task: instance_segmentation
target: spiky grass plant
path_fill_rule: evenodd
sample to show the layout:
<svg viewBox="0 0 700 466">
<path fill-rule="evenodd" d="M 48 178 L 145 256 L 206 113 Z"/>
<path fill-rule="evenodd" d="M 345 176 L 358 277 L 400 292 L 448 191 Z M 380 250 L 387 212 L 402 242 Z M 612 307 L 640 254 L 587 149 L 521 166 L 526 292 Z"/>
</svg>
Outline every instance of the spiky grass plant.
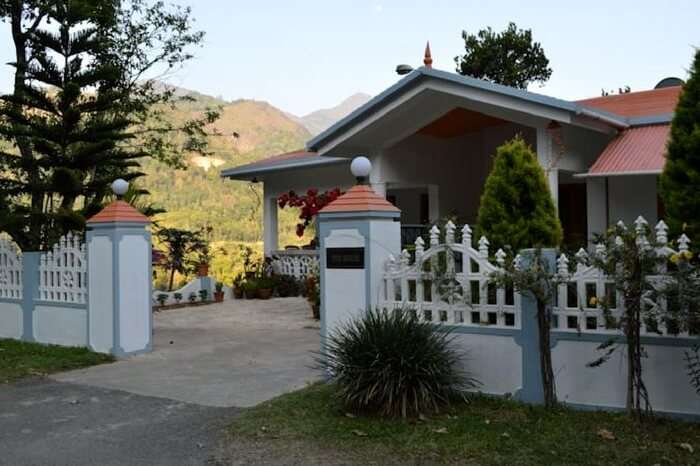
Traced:
<svg viewBox="0 0 700 466">
<path fill-rule="evenodd" d="M 448 327 L 421 321 L 409 310 L 384 311 L 380 310 L 370 310 L 339 327 L 325 339 L 317 361 L 322 369 L 326 370 L 338 388 L 338 393 L 346 408 L 354 412 L 374 414 L 390 417 L 409 417 L 438 412 L 457 397 L 463 397 L 466 390 L 477 387 L 479 383 L 463 369 L 463 354 L 455 349 L 451 332 Z"/>
</svg>

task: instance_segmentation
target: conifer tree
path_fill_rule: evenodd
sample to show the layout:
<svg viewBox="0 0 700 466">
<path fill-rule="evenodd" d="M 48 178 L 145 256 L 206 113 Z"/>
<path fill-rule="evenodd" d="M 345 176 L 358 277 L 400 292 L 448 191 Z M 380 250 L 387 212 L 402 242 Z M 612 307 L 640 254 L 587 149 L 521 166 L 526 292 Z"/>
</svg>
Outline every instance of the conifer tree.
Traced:
<svg viewBox="0 0 700 466">
<path fill-rule="evenodd" d="M 670 139 L 667 147 L 666 162 L 660 181 L 660 192 L 666 211 L 666 222 L 675 236 L 683 232 L 693 240 L 700 239 L 700 176 L 700 50 L 697 49 L 690 72 L 690 76 L 684 86 L 672 121 Z M 698 246 L 697 241 L 693 245 Z"/>
<path fill-rule="evenodd" d="M 478 234 L 487 237 L 493 250 L 510 246 L 515 253 L 522 248 L 547 247 L 557 247 L 562 239 L 562 230 L 543 171 L 534 153 L 519 136 L 497 148 L 492 170 L 487 178 L 481 199 L 478 215 Z"/>
<path fill-rule="evenodd" d="M 0 2 L 0 16 L 10 23 L 15 54 L 13 93 L 0 97 L 0 137 L 11 145 L 0 150 L 0 231 L 8 233 L 23 251 L 46 250 L 62 235 L 69 231 L 82 231 L 86 218 L 98 211 L 110 195 L 109 185 L 117 176 L 131 181 L 140 176 L 137 160 L 141 157 L 152 157 L 178 166 L 185 151 L 203 152 L 206 147 L 204 126 L 218 118 L 218 112 L 207 111 L 200 117 L 177 126 L 163 119 L 163 107 L 175 103 L 174 91 L 157 83 L 152 74 L 154 69 L 167 72 L 191 58 L 186 47 L 201 42 L 202 34 L 192 31 L 188 9 L 171 10 L 158 0 L 9 0 Z"/>
</svg>

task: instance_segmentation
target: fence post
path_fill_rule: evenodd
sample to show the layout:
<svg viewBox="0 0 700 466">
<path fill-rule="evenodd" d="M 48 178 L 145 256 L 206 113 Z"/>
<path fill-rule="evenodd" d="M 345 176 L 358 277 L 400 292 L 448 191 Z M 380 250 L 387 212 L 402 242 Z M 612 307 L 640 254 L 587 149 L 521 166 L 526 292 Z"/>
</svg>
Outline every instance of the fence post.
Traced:
<svg viewBox="0 0 700 466">
<path fill-rule="evenodd" d="M 34 312 L 35 302 L 39 296 L 39 267 L 41 252 L 24 252 L 22 255 L 22 310 L 23 317 L 22 322 L 22 340 L 33 342 L 35 341 L 34 330 Z"/>
<path fill-rule="evenodd" d="M 397 257 L 400 253 L 400 211 L 366 185 L 357 185 L 320 211 L 319 216 L 321 306 L 321 341 L 337 326 L 352 317 L 377 305 L 382 287 L 382 277 L 386 261 L 392 256 Z"/>
<path fill-rule="evenodd" d="M 88 220 L 87 245 L 88 273 L 88 342 L 91 349 L 120 357 L 152 350 L 152 312 L 151 235 L 147 228 L 150 223 L 149 219 L 125 202 L 118 199 Z"/>
<path fill-rule="evenodd" d="M 518 342 L 522 349 L 522 386 L 516 395 L 517 399 L 526 403 L 539 404 L 544 403 L 539 344 L 539 331 L 537 319 L 537 304 L 535 298 L 528 293 L 522 293 L 521 298 L 521 331 Z M 556 270 L 556 249 L 541 249 L 542 258 L 544 262 L 552 272 Z M 535 249 L 525 249 L 520 252 L 522 268 L 528 268 L 535 253 Z"/>
</svg>

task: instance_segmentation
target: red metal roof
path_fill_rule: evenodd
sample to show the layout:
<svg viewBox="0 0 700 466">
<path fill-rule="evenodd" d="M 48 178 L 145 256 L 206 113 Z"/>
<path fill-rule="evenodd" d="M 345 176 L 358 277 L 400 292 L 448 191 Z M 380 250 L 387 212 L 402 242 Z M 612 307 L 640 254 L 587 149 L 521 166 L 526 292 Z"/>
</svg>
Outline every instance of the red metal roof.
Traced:
<svg viewBox="0 0 700 466">
<path fill-rule="evenodd" d="M 372 188 L 366 185 L 355 185 L 344 194 L 320 210 L 320 213 L 379 211 L 400 212 L 399 209 L 390 203 L 383 197 L 374 192 Z"/>
<path fill-rule="evenodd" d="M 630 174 L 659 173 L 664 169 L 666 146 L 670 131 L 670 125 L 661 125 L 635 127 L 624 130 L 613 140 L 607 146 L 589 170 L 588 175 L 593 176 L 600 176 L 622 174 Z"/>
<path fill-rule="evenodd" d="M 623 116 L 628 117 L 639 117 L 673 113 L 682 90 L 681 86 L 671 87 L 612 95 L 602 97 L 592 98 L 576 101 L 580 104 Z"/>
</svg>

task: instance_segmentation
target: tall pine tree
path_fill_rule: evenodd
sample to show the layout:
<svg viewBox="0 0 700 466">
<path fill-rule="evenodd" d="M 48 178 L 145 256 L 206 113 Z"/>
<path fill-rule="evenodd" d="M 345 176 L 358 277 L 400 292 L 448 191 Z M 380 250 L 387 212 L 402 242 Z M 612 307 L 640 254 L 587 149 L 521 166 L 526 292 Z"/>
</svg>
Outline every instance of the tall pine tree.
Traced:
<svg viewBox="0 0 700 466">
<path fill-rule="evenodd" d="M 510 246 L 516 254 L 519 249 L 538 247 L 554 247 L 559 245 L 562 239 L 562 230 L 550 192 L 543 171 L 531 149 L 519 136 L 498 148 L 491 173 L 487 177 L 478 212 L 478 234 L 487 237 L 493 249 Z"/>
<path fill-rule="evenodd" d="M 201 43 L 203 33 L 191 31 L 190 10 L 176 7 L 168 8 L 161 1 L 141 0 L 7 0 L 0 3 L 0 15 L 10 23 L 16 58 L 13 94 L 0 97 L 0 135 L 13 146 L 0 153 L 0 231 L 7 232 L 24 251 L 46 250 L 65 232 L 83 230 L 85 219 L 100 209 L 109 194 L 109 185 L 117 176 L 130 180 L 139 177 L 137 158 L 152 157 L 176 166 L 182 166 L 182 157 L 187 152 L 205 153 L 207 133 L 204 128 L 218 117 L 218 112 L 208 111 L 194 119 L 175 124 L 163 118 L 163 108 L 177 101 L 173 89 L 158 83 L 153 75 L 172 71 L 191 58 L 187 47 Z"/>
<path fill-rule="evenodd" d="M 696 50 L 689 78 L 683 88 L 672 122 L 670 140 L 667 147 L 666 162 L 660 181 L 660 192 L 666 211 L 666 220 L 672 232 L 679 234 L 684 231 L 691 239 L 696 248 L 700 245 L 700 186 L 700 50 Z"/>
<path fill-rule="evenodd" d="M 133 160 L 145 154 L 135 151 L 125 151 L 120 144 L 128 136 L 129 118 L 113 113 L 113 103 L 119 96 L 122 77 L 118 66 L 99 58 L 109 47 L 109 38 L 102 33 L 109 29 L 115 18 L 113 6 L 106 2 L 73 0 L 69 2 L 53 2 L 43 8 L 44 17 L 40 27 L 34 30 L 30 38 L 31 60 L 24 67 L 25 80 L 17 85 L 20 92 L 3 97 L 4 105 L 1 111 L 6 123 L 1 130 L 5 135 L 19 140 L 28 146 L 25 153 L 7 152 L 0 154 L 2 191 L 13 201 L 6 205 L 5 214 L 0 220 L 0 229 L 8 232 L 24 250 L 49 248 L 64 232 L 83 229 L 85 218 L 99 209 L 109 183 L 117 177 L 132 179 L 140 175 L 131 169 L 139 165 Z"/>
</svg>

